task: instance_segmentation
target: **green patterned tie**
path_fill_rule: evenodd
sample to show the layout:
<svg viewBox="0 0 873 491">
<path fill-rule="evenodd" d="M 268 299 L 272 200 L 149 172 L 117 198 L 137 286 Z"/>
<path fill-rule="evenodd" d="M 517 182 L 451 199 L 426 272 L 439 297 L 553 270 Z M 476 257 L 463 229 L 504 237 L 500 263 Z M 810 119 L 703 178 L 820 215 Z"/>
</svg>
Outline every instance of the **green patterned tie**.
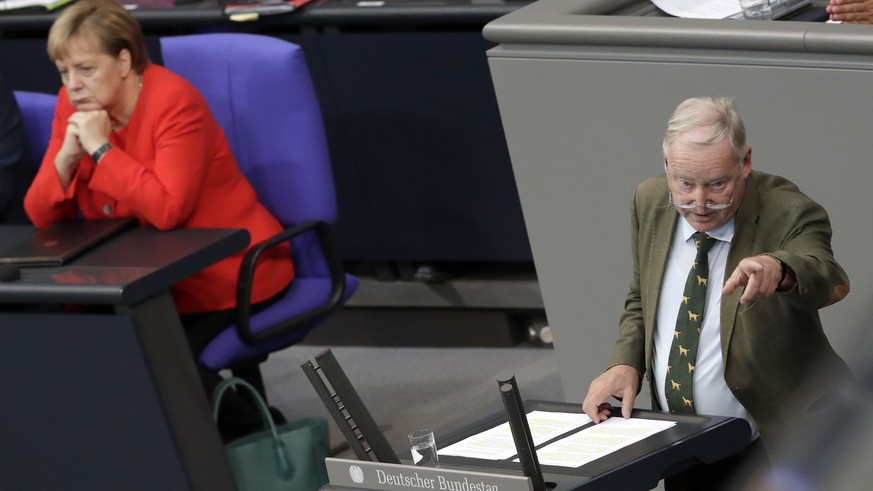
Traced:
<svg viewBox="0 0 873 491">
<path fill-rule="evenodd" d="M 665 390 L 668 406 L 671 413 L 694 414 L 692 391 L 693 374 L 696 362 L 698 342 L 704 316 L 704 310 L 709 273 L 708 260 L 708 251 L 718 240 L 701 232 L 696 232 L 692 235 L 697 249 L 697 253 L 688 276 L 679 310 L 672 346 L 669 354 Z"/>
</svg>

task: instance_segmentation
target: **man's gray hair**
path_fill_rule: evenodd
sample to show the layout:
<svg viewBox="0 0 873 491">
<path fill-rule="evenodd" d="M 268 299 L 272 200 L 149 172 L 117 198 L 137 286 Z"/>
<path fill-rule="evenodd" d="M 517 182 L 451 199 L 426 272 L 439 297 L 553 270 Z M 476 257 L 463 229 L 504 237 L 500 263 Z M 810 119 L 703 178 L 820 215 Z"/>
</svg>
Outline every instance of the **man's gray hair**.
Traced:
<svg viewBox="0 0 873 491">
<path fill-rule="evenodd" d="M 711 129 L 711 136 L 703 141 L 692 143 L 702 145 L 708 145 L 717 144 L 727 137 L 737 158 L 740 163 L 744 159 L 747 147 L 744 123 L 738 114 L 732 98 L 694 97 L 681 102 L 674 111 L 668 123 L 663 143 L 663 151 L 666 158 L 668 148 L 682 134 L 695 129 L 707 127 Z"/>
</svg>

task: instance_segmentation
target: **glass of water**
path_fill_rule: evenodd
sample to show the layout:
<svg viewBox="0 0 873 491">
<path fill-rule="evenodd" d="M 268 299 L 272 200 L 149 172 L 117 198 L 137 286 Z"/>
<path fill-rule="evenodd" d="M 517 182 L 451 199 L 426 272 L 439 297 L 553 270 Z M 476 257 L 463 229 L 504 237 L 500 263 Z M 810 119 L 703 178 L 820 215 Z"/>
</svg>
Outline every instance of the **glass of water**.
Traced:
<svg viewBox="0 0 873 491">
<path fill-rule="evenodd" d="M 739 2 L 743 12 L 744 18 L 750 20 L 772 20 L 772 9 L 770 0 L 739 0 Z"/>
<path fill-rule="evenodd" d="M 408 436 L 411 447 L 411 453 L 413 462 L 416 466 L 439 467 L 437 449 L 433 431 L 429 429 L 422 429 L 411 432 Z"/>
</svg>

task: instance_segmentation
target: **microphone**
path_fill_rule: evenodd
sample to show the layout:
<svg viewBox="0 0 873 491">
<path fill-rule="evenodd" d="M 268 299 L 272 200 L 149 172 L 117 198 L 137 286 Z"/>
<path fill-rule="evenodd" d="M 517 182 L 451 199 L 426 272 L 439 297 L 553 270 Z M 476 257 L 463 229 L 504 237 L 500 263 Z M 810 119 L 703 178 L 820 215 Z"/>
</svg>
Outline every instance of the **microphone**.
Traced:
<svg viewBox="0 0 873 491">
<path fill-rule="evenodd" d="M 539 463 L 520 394 L 518 390 L 514 374 L 510 372 L 501 372 L 497 377 L 498 385 L 512 434 L 524 475 L 531 479 L 533 491 L 546 491 L 546 486 Z"/>
</svg>

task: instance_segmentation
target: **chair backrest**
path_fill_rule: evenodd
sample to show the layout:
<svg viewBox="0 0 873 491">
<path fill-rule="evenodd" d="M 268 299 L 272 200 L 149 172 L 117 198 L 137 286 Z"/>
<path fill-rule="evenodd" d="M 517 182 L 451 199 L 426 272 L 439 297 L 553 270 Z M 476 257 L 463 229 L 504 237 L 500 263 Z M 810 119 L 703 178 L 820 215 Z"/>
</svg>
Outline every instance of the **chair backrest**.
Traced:
<svg viewBox="0 0 873 491">
<path fill-rule="evenodd" d="M 29 158 L 34 170 L 38 168 L 45 153 L 50 139 L 55 107 L 57 100 L 57 95 L 25 91 L 14 91 L 14 96 L 22 114 L 24 131 L 28 154 Z"/>
<path fill-rule="evenodd" d="M 234 33 L 214 33 L 160 38 L 164 65 L 193 84 L 205 98 L 214 116 L 223 129 L 241 169 L 254 187 L 262 202 L 287 228 L 312 219 L 334 223 L 337 213 L 335 190 L 321 113 L 302 49 L 295 44 L 268 36 Z M 298 277 L 323 276 L 326 270 L 314 237 L 307 235 L 293 241 L 292 249 Z"/>
</svg>

